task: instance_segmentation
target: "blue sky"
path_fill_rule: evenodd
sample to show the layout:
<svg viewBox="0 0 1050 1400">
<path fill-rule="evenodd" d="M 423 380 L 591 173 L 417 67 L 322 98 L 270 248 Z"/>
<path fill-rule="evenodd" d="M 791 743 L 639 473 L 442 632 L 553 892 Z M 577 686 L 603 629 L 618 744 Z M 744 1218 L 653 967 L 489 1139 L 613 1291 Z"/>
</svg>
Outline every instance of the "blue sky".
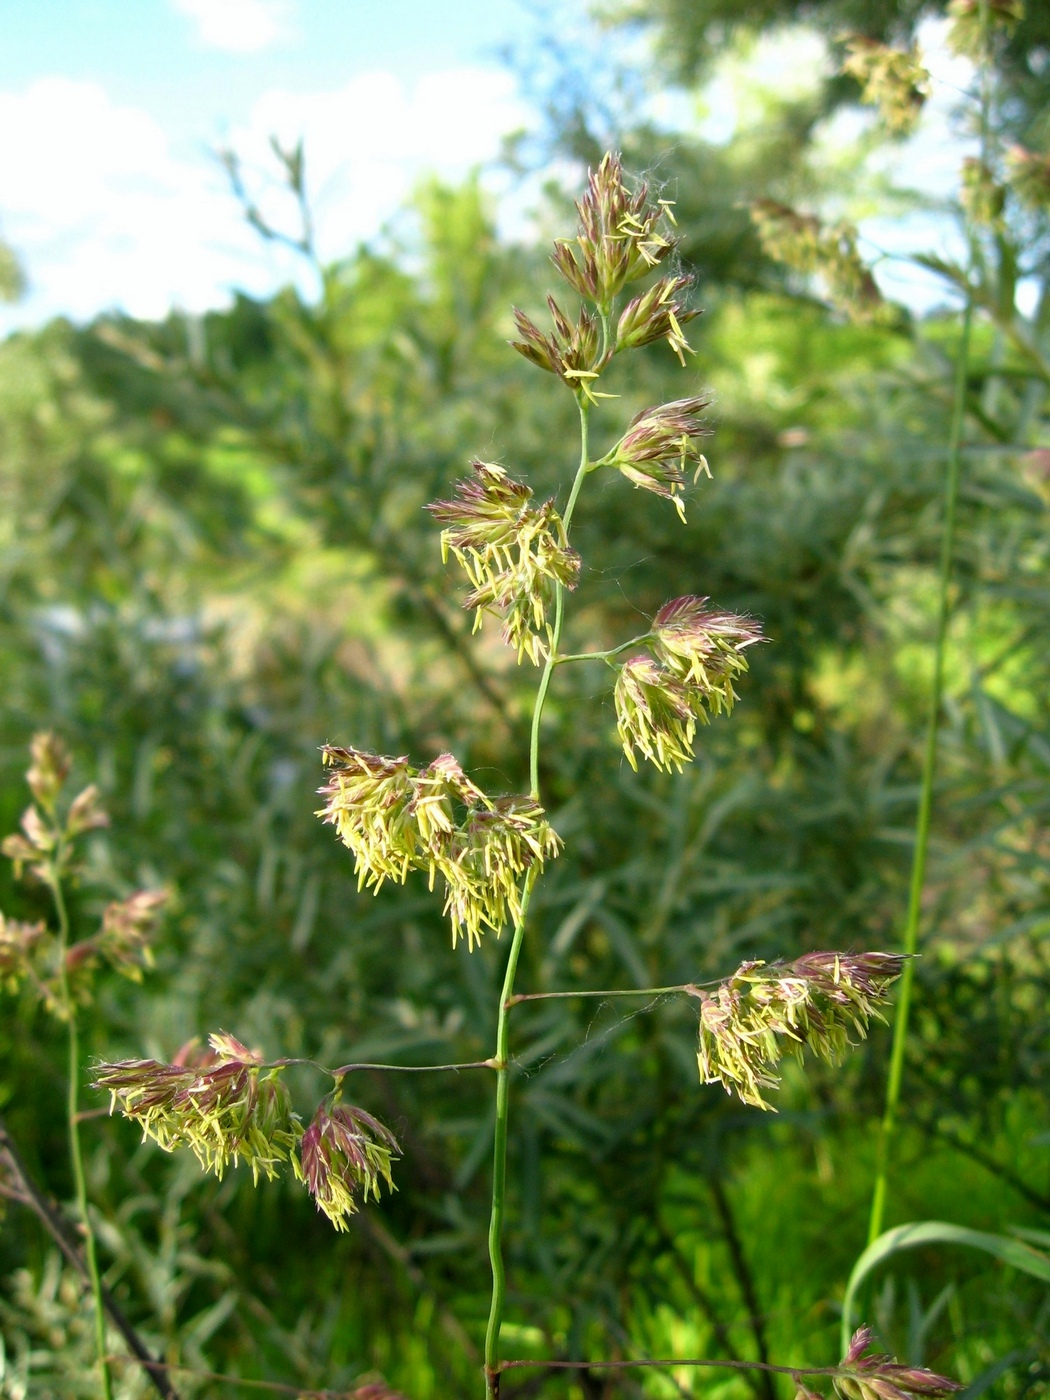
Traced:
<svg viewBox="0 0 1050 1400">
<path fill-rule="evenodd" d="M 536 32 L 533 12 L 516 0 L 96 0 L 36 0 L 4 6 L 0 27 L 0 231 L 27 266 L 31 292 L 20 306 L 0 311 L 0 331 L 62 312 L 82 319 L 114 304 L 140 315 L 161 315 L 172 304 L 198 310 L 224 302 L 236 284 L 263 293 L 288 273 L 288 261 L 245 229 L 208 149 L 225 142 L 234 145 L 263 189 L 267 176 L 266 139 L 274 131 L 288 142 L 304 135 L 323 253 L 333 256 L 379 229 L 426 169 L 455 178 L 497 154 L 501 136 L 531 120 L 499 50 Z"/>
</svg>

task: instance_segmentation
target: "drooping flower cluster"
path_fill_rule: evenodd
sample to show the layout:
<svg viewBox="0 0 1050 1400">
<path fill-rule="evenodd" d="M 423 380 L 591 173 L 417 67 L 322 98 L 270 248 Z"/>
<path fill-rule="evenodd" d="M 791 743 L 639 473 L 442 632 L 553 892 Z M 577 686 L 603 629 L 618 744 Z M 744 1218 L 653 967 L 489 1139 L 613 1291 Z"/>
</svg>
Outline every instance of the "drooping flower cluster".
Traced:
<svg viewBox="0 0 1050 1400">
<path fill-rule="evenodd" d="M 965 1389 L 962 1384 L 921 1367 L 904 1365 L 885 1353 L 864 1354 L 872 1346 L 874 1333 L 870 1327 L 861 1327 L 854 1332 L 850 1345 L 833 1382 L 835 1389 L 843 1400 L 917 1400 L 918 1396 L 935 1400 Z"/>
<path fill-rule="evenodd" d="M 153 1138 L 166 1152 L 188 1145 L 204 1169 L 221 1178 L 229 1163 L 247 1162 L 257 1183 L 260 1173 L 273 1180 L 284 1162 L 292 1161 L 302 1131 L 277 1068 L 265 1068 L 262 1057 L 225 1032 L 209 1036 L 210 1050 L 195 1056 L 190 1052 L 171 1065 L 150 1059 L 103 1063 L 97 1067 L 94 1087 L 110 1093 L 112 1105 L 142 1128 L 144 1137 Z"/>
<path fill-rule="evenodd" d="M 876 284 L 857 250 L 855 229 L 844 221 L 827 227 L 815 216 L 802 214 L 787 206 L 770 199 L 761 199 L 751 205 L 751 215 L 764 250 L 770 257 L 803 274 L 820 276 L 825 285 L 829 299 L 856 321 L 869 320 L 878 310 L 883 302 Z"/>
<path fill-rule="evenodd" d="M 339 838 L 354 854 L 359 887 L 378 890 L 387 878 L 403 884 L 412 869 L 427 873 L 432 889 L 437 875 L 444 881 L 444 911 L 452 923 L 453 942 L 463 935 L 472 949 L 487 927 L 498 935 L 507 922 L 520 917 L 523 878 L 531 868 L 557 856 L 561 843 L 537 801 L 521 796 L 489 798 L 469 779 L 453 756 L 444 753 L 422 770 L 411 768 L 406 757 L 388 758 L 349 748 L 325 746 L 322 760 L 332 771 L 329 781 L 319 790 L 326 804 L 316 815 L 335 826 Z"/>
<path fill-rule="evenodd" d="M 684 522 L 685 516 L 682 494 L 688 467 L 694 465 L 694 479 L 701 471 L 710 474 L 706 458 L 699 448 L 697 440 L 707 432 L 700 414 L 711 400 L 701 397 L 692 397 L 645 409 L 633 417 L 626 433 L 599 465 L 613 467 L 636 486 L 651 491 L 672 501 Z"/>
<path fill-rule="evenodd" d="M 378 1199 L 381 1179 L 392 1191 L 391 1162 L 401 1151 L 393 1134 L 365 1110 L 339 1101 L 338 1091 L 322 1101 L 305 1133 L 281 1079 L 282 1064 L 267 1066 L 261 1057 L 226 1032 L 209 1036 L 210 1049 L 200 1054 L 191 1043 L 171 1064 L 148 1059 L 99 1064 L 93 1086 L 111 1094 L 111 1111 L 115 1106 L 166 1151 L 189 1146 L 204 1169 L 222 1177 L 229 1164 L 245 1160 L 257 1184 L 260 1174 L 272 1181 L 287 1164 L 338 1230 L 346 1230 L 346 1221 L 358 1208 L 356 1196 Z"/>
<path fill-rule="evenodd" d="M 1016 143 L 1006 152 L 1006 164 L 1009 182 L 1020 201 L 1032 209 L 1050 209 L 1050 154 L 1034 152 Z"/>
<path fill-rule="evenodd" d="M 318 1108 L 300 1143 L 302 1177 L 318 1207 L 339 1231 L 346 1231 L 349 1217 L 358 1210 L 356 1192 L 367 1202 L 370 1195 L 378 1201 L 380 1179 L 385 1180 L 388 1190 L 394 1190 L 391 1174 L 391 1158 L 401 1153 L 395 1136 L 374 1117 L 358 1107 L 334 1101 L 331 1095 Z"/>
<path fill-rule="evenodd" d="M 580 558 L 567 544 L 564 527 L 551 499 L 533 506 L 531 489 L 510 477 L 501 466 L 473 461 L 473 476 L 458 483 L 451 500 L 435 502 L 426 508 L 444 527 L 441 538 L 444 559 L 450 550 L 463 567 L 473 587 L 463 607 L 476 610 L 476 630 L 486 609 L 501 617 L 503 641 L 537 664 L 551 633 L 549 619 L 555 584 L 574 589 L 580 570 Z"/>
<path fill-rule="evenodd" d="M 847 42 L 848 56 L 842 66 L 842 71 L 855 78 L 862 88 L 862 101 L 878 107 L 881 118 L 890 132 L 899 136 L 909 135 L 914 129 L 930 91 L 929 75 L 914 46 L 906 50 L 896 49 L 864 36 L 854 35 Z"/>
<path fill-rule="evenodd" d="M 517 307 L 513 314 L 520 339 L 510 344 L 533 363 L 557 375 L 572 388 L 592 398 L 591 385 L 614 353 L 666 339 L 680 359 L 689 348 L 682 327 L 700 313 L 687 307 L 683 298 L 692 281 L 676 273 L 663 277 L 623 308 L 614 331 L 610 319 L 616 297 L 631 283 L 641 279 L 667 259 L 677 245 L 669 200 L 653 200 L 645 183 L 632 193 L 625 183 L 620 158 L 609 153 L 589 178 L 588 188 L 577 205 L 579 221 L 577 238 L 555 241 L 552 262 L 571 288 L 597 308 L 597 319 L 585 306 L 574 324 L 551 296 L 547 298 L 554 330 L 547 336 Z"/>
<path fill-rule="evenodd" d="M 772 1107 L 763 1097 L 762 1090 L 778 1088 L 780 1081 L 774 1069 L 788 1052 L 801 1059 L 806 1047 L 831 1063 L 837 1061 L 852 1043 L 851 1031 L 863 1039 L 869 1021 L 886 1002 L 888 987 L 902 972 L 905 959 L 900 955 L 873 952 L 857 954 L 813 952 L 785 965 L 746 962 L 713 993 L 702 993 L 698 1058 L 701 1082 L 708 1084 L 719 1082 L 745 1103 L 768 1110 Z"/>
<path fill-rule="evenodd" d="M 994 172 L 986 162 L 974 157 L 966 157 L 962 163 L 960 185 L 960 200 L 965 210 L 974 224 L 985 228 L 994 229 L 1000 226 L 1005 206 L 1006 188 L 997 180 Z"/>
<path fill-rule="evenodd" d="M 737 698 L 732 679 L 747 670 L 746 649 L 764 639 L 755 619 L 707 607 L 708 599 L 688 595 L 666 603 L 654 617 L 648 641 L 656 656 L 634 655 L 621 666 L 614 696 L 619 734 L 629 763 L 637 768 L 636 750 L 661 770 L 681 769 L 692 757 L 697 723 L 708 723 L 712 714 L 730 713 Z"/>
</svg>

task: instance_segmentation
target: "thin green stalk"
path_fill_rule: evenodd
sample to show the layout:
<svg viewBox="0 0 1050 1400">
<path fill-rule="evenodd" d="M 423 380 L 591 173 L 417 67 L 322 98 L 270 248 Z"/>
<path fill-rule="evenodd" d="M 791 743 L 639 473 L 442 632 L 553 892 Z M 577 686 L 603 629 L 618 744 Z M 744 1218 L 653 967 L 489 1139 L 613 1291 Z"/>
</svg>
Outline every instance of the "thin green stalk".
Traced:
<svg viewBox="0 0 1050 1400">
<path fill-rule="evenodd" d="M 495 1053 L 493 1059 L 497 1074 L 493 1159 L 492 1195 L 488 1241 L 492 1278 L 492 1289 L 485 1344 L 485 1372 L 489 1400 L 498 1400 L 500 1389 L 499 1340 L 505 1300 L 505 1271 L 502 1253 L 502 1237 L 505 1212 L 506 1162 L 509 1113 L 509 1053 L 508 1012 L 512 1001 L 515 975 L 525 930 L 528 908 L 536 877 L 536 866 L 528 871 L 523 890 L 521 912 L 513 933 L 499 1004 Z M 564 616 L 564 588 L 555 584 L 555 617 L 547 658 L 535 698 L 530 737 L 530 778 L 532 798 L 539 800 L 539 736 L 543 709 L 557 657 Z M 581 428 L 581 458 L 563 517 L 566 538 L 588 466 L 588 406 L 581 394 L 578 398 Z"/>
<path fill-rule="evenodd" d="M 929 708 L 907 916 L 902 940 L 904 952 L 909 955 L 903 969 L 895 1017 L 885 1106 L 877 1147 L 876 1170 L 868 1234 L 869 1245 L 882 1233 L 890 1146 L 896 1125 L 903 1071 L 914 970 L 913 956 L 917 950 L 922 896 L 924 887 L 931 820 L 938 733 L 942 701 L 947 634 L 951 608 L 950 590 L 961 460 L 960 447 L 965 414 L 965 395 L 973 311 L 973 296 L 967 297 L 955 377 L 945 492 L 945 516 L 940 559 L 939 608 L 934 657 L 934 674 Z"/>
<path fill-rule="evenodd" d="M 651 631 L 631 639 L 609 650 L 556 656 L 553 665 L 561 665 L 571 662 L 602 660 L 606 661 L 618 655 L 632 647 L 646 642 L 651 636 Z"/>
<path fill-rule="evenodd" d="M 112 1385 L 106 1345 L 105 1305 L 97 1258 L 96 1243 L 88 1212 L 87 1193 L 79 1130 L 78 1102 L 80 1069 L 79 1043 L 76 1007 L 70 992 L 66 959 L 69 931 L 69 922 L 59 871 L 62 854 L 61 841 L 56 850 L 50 883 L 58 920 L 58 972 L 62 1004 L 67 1017 L 68 1031 L 68 1066 L 67 1111 L 71 1159 L 78 1209 L 84 1235 L 85 1257 L 94 1304 L 94 1328 L 97 1362 L 100 1371 L 102 1400 L 112 1400 Z"/>
</svg>

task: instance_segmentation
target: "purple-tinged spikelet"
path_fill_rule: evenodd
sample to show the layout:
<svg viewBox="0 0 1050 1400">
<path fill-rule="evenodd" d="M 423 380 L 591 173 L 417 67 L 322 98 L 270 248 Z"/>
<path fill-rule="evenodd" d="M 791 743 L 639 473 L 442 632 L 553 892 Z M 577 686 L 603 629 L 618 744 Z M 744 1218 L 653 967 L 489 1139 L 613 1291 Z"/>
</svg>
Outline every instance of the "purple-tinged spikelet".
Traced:
<svg viewBox="0 0 1050 1400">
<path fill-rule="evenodd" d="M 618 470 L 635 485 L 672 501 L 683 521 L 685 517 L 682 493 L 690 467 L 710 474 L 705 455 L 699 450 L 698 439 L 707 432 L 700 414 L 710 401 L 702 397 L 693 397 L 645 409 L 634 417 L 622 439 L 601 462 Z"/>
<path fill-rule="evenodd" d="M 730 713 L 737 698 L 732 679 L 748 669 L 744 650 L 763 638 L 756 620 L 725 611 L 709 609 L 707 599 L 688 595 L 665 603 L 653 620 L 648 642 L 657 656 L 635 655 L 621 665 L 614 695 L 619 735 L 629 762 L 637 768 L 636 751 L 663 771 L 679 770 L 692 759 L 697 724 L 707 724 L 713 714 Z"/>
<path fill-rule="evenodd" d="M 854 1332 L 850 1345 L 832 1384 L 843 1400 L 916 1400 L 921 1397 L 937 1400 L 964 1389 L 962 1384 L 921 1367 L 904 1365 L 885 1353 L 866 1354 L 874 1341 L 871 1327 L 861 1327 Z"/>
<path fill-rule="evenodd" d="M 204 1169 L 221 1178 L 228 1164 L 245 1160 L 257 1182 L 260 1173 L 274 1180 L 282 1163 L 290 1161 L 302 1131 L 277 1068 L 267 1069 L 258 1053 L 250 1051 L 231 1035 L 220 1032 L 209 1037 L 210 1051 L 196 1057 L 195 1063 L 169 1064 L 148 1060 L 103 1063 L 97 1066 L 93 1087 L 110 1092 L 112 1110 L 115 1106 L 167 1152 L 188 1145 Z"/>
<path fill-rule="evenodd" d="M 501 618 L 503 640 L 517 651 L 519 663 L 524 654 L 536 665 L 544 654 L 550 633 L 549 617 L 556 584 L 574 589 L 580 570 L 580 558 L 567 544 L 564 527 L 551 499 L 533 506 L 531 489 L 510 477 L 499 465 L 473 461 L 473 476 L 458 483 L 453 498 L 428 505 L 427 509 L 444 527 L 441 538 L 443 558 L 451 551 L 465 571 L 472 587 L 463 607 L 476 610 L 475 631 L 487 609 Z"/>
<path fill-rule="evenodd" d="M 768 1110 L 772 1107 L 763 1097 L 762 1090 L 779 1088 L 780 1079 L 774 1070 L 786 1053 L 801 1058 L 806 1047 L 830 1062 L 836 1062 L 853 1043 L 851 1032 L 862 1038 L 872 1017 L 881 1019 L 880 1008 L 886 1004 L 889 985 L 901 974 L 905 960 L 902 955 L 873 952 L 856 954 L 815 951 L 787 964 L 745 963 L 712 993 L 702 992 L 698 1060 L 702 1083 L 720 1083 L 746 1103 Z"/>
<path fill-rule="evenodd" d="M 301 1176 L 318 1207 L 340 1232 L 348 1229 L 348 1218 L 358 1210 L 357 1195 L 367 1202 L 370 1195 L 378 1201 L 380 1180 L 385 1181 L 388 1189 L 392 1191 L 391 1158 L 400 1155 L 400 1148 L 394 1135 L 369 1113 L 352 1105 L 332 1102 L 331 1096 L 319 1106 L 300 1143 Z"/>
</svg>

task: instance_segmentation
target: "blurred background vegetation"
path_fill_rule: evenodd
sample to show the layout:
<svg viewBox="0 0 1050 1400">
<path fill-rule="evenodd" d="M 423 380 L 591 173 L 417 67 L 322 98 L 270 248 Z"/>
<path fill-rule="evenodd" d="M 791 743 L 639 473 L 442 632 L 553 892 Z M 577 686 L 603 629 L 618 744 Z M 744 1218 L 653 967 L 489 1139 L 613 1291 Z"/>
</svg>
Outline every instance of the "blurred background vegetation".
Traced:
<svg viewBox="0 0 1050 1400">
<path fill-rule="evenodd" d="M 315 300 L 291 290 L 197 318 L 54 323 L 0 344 L 0 828 L 17 824 L 29 734 L 51 724 L 73 745 L 82 778 L 101 783 L 114 825 L 91 839 L 94 885 L 73 896 L 84 928 L 107 899 L 148 883 L 174 891 L 155 971 L 140 987 L 112 976 L 84 1018 L 90 1054 L 170 1057 L 188 1039 L 222 1027 L 273 1056 L 450 1061 L 489 1054 L 503 947 L 452 951 L 437 901 L 419 884 L 356 896 L 348 856 L 313 816 L 323 741 L 429 758 L 450 747 L 487 788 L 520 790 L 533 674 L 502 649 L 491 622 L 473 639 L 422 504 L 445 492 L 473 454 L 507 463 L 542 493 L 564 491 L 575 450 L 572 399 L 506 349 L 512 303 L 539 310 L 551 275 L 542 250 L 501 241 L 480 183 L 420 190 L 409 237 L 372 244 L 321 270 Z M 715 722 L 684 778 L 631 772 L 617 750 L 607 677 L 579 667 L 559 673 L 549 711 L 544 792 L 568 851 L 541 883 L 519 980 L 523 990 L 678 983 L 814 948 L 895 948 L 906 897 L 926 698 L 957 313 L 944 309 L 884 326 L 850 325 L 763 257 L 742 205 L 761 195 L 818 206 L 850 193 L 845 165 L 824 157 L 818 135 L 858 89 L 834 78 L 803 99 L 770 99 L 727 145 L 668 135 L 595 94 L 556 52 L 541 162 L 588 162 L 612 142 L 673 194 L 703 313 L 685 373 L 663 345 L 632 358 L 607 430 L 647 403 L 713 389 L 712 481 L 696 488 L 684 530 L 663 501 L 597 484 L 577 518 L 586 571 L 569 613 L 570 650 L 619 641 L 668 597 L 693 590 L 760 617 L 774 644 L 759 650 L 732 723 Z M 889 1037 L 883 1028 L 840 1069 L 791 1072 L 775 1117 L 697 1086 L 695 1008 L 668 999 L 639 1007 L 570 1000 L 515 1011 L 507 1352 L 519 1355 L 704 1355 L 831 1363 L 845 1278 L 864 1241 Z M 1026 359 L 991 311 L 979 318 L 969 380 L 956 588 L 923 944 L 887 1223 L 934 1217 L 985 1230 L 1050 1230 L 1050 1020 L 1050 588 L 1048 584 L 1050 268 L 1046 223 L 985 271 L 1011 321 L 1018 260 L 1038 286 Z M 85 1124 L 92 1197 L 109 1285 L 155 1347 L 190 1366 L 335 1388 L 376 1372 L 414 1400 L 475 1394 L 488 1286 L 484 1252 L 491 1131 L 489 1086 L 480 1076 L 416 1081 L 362 1075 L 356 1097 L 392 1125 L 406 1148 L 394 1196 L 337 1237 L 300 1190 L 232 1173 L 220 1184 L 102 1115 Z M 1009 1397 L 1045 1392 L 1050 1363 L 1047 1287 L 980 1255 L 928 1247 L 879 1273 L 863 1309 L 897 1353 Z M 788 23 L 902 40 L 934 6 L 891 0 L 641 0 L 606 21 L 652 32 L 667 85 L 694 95 L 720 56 Z M 88 1317 L 32 1216 L 9 1205 L 0 1234 L 0 1318 L 8 1360 L 2 1394 L 24 1395 L 16 1358 L 34 1355 L 30 1395 L 84 1393 L 91 1387 Z M 32 1006 L 5 1000 L 0 1027 L 0 1112 L 38 1177 L 62 1200 L 71 1197 L 62 1109 L 62 1034 Z M 1032 3 L 1000 62 L 1006 135 L 1046 146 L 1050 10 Z M 786 1377 L 684 1372 L 674 1377 L 507 1380 L 509 1394 L 786 1397 Z M 4 863 L 0 908 L 20 918 L 41 914 L 43 896 L 14 884 Z M 546 219 L 560 233 L 572 211 L 552 185 Z M 185 1395 L 229 1391 L 181 1376 Z M 129 1369 L 122 1394 L 145 1393 Z"/>
</svg>

